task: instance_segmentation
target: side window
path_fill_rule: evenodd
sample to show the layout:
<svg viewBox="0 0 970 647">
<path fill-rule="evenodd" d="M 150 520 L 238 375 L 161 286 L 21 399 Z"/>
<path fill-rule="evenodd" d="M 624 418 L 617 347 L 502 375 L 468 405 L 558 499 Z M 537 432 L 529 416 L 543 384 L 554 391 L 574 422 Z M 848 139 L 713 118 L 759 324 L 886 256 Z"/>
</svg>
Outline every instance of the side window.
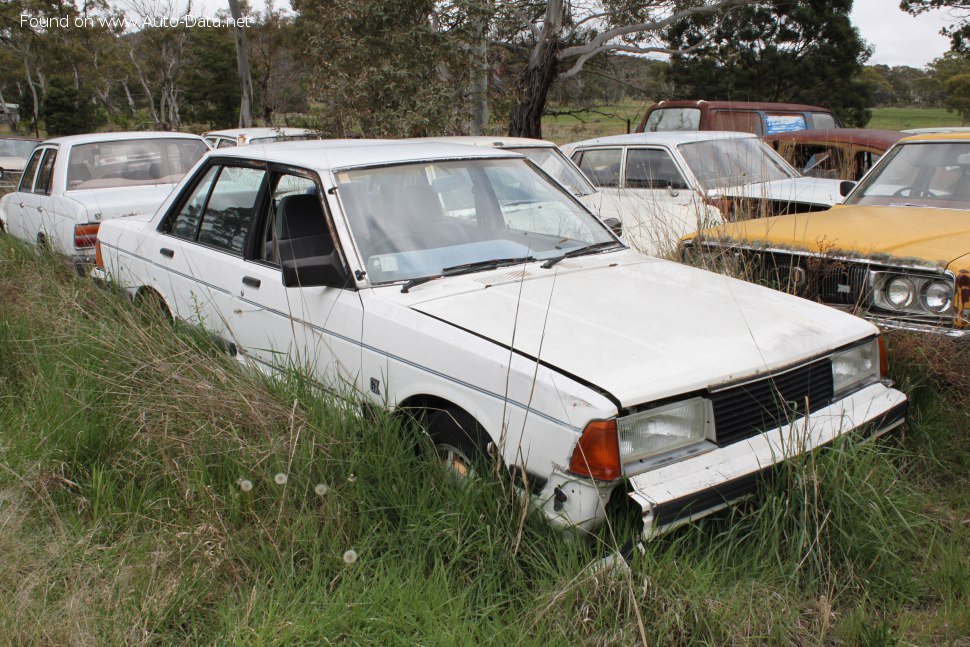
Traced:
<svg viewBox="0 0 970 647">
<path fill-rule="evenodd" d="M 189 240 L 195 240 L 205 203 L 219 169 L 216 165 L 209 168 L 205 175 L 192 192 L 180 211 L 170 223 L 168 230 L 174 236 Z"/>
<path fill-rule="evenodd" d="M 751 111 L 723 110 L 717 110 L 709 113 L 709 117 L 708 130 L 718 130 L 748 132 L 758 134 L 762 134 L 762 125 L 760 113 Z"/>
<path fill-rule="evenodd" d="M 259 194 L 266 172 L 262 169 L 239 167 L 224 167 L 221 171 L 206 203 L 198 236 L 198 242 L 241 255 L 256 210 Z"/>
<path fill-rule="evenodd" d="M 574 160 L 595 186 L 602 187 L 618 187 L 620 177 L 621 149 L 602 149 L 581 151 L 577 160 L 574 155 Z"/>
<path fill-rule="evenodd" d="M 272 265 L 280 265 L 282 261 L 326 255 L 334 250 L 334 245 L 327 222 L 317 185 L 314 180 L 306 176 L 291 174 L 276 175 L 269 207 L 269 214 L 266 220 L 256 257 Z"/>
<path fill-rule="evenodd" d="M 805 145 L 795 145 L 793 149 L 793 164 L 802 174 L 814 177 L 832 179 L 839 179 L 846 170 L 843 158 L 843 151 L 835 146 L 803 144 Z"/>
<path fill-rule="evenodd" d="M 637 188 L 660 189 L 669 187 L 675 189 L 684 189 L 688 188 L 673 159 L 667 151 L 658 149 L 634 149 L 628 151 L 624 185 L 628 188 Z"/>
<path fill-rule="evenodd" d="M 47 150 L 43 160 L 39 168 L 36 182 L 34 188 L 34 193 L 48 195 L 51 193 L 54 163 L 57 155 L 57 149 L 52 148 Z"/>
<path fill-rule="evenodd" d="M 815 113 L 810 113 L 814 128 L 819 129 L 832 129 L 840 127 L 833 114 L 823 113 L 813 112 Z"/>
<path fill-rule="evenodd" d="M 18 190 L 21 192 L 31 192 L 36 172 L 44 149 L 38 148 L 33 153 L 22 175 Z"/>
<path fill-rule="evenodd" d="M 223 138 L 217 140 L 216 148 L 228 148 L 237 146 L 234 140 Z"/>
</svg>

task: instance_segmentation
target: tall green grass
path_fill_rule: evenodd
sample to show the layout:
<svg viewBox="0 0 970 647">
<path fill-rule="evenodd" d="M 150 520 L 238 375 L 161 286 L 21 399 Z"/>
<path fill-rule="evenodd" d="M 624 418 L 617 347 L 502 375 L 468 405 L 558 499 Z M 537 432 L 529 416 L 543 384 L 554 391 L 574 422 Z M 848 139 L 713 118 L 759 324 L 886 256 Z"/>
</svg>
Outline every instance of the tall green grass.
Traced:
<svg viewBox="0 0 970 647">
<path fill-rule="evenodd" d="M 915 421 L 905 433 L 865 445 L 850 440 L 787 465 L 753 500 L 648 543 L 626 571 L 589 568 L 627 540 L 634 529 L 621 518 L 591 541 L 570 540 L 525 513 L 519 495 L 500 477 L 459 484 L 430 461 L 424 438 L 406 421 L 320 396 L 298 372 L 271 379 L 243 368 L 199 336 L 134 309 L 121 295 L 96 288 L 59 259 L 3 238 L 0 244 L 0 637 L 9 644 L 196 643 L 517 644 L 686 644 L 951 642 L 968 635 L 967 500 L 950 492 L 946 479 L 967 479 L 966 431 L 948 425 L 945 387 L 916 359 L 899 373 L 917 389 Z"/>
</svg>

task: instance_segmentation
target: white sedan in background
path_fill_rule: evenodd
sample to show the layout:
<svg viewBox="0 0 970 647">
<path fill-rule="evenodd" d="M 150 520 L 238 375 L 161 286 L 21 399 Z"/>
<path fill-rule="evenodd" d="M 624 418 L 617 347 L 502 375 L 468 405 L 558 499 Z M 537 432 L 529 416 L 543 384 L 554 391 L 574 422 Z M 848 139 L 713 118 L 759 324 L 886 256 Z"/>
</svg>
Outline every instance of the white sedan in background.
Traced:
<svg viewBox="0 0 970 647">
<path fill-rule="evenodd" d="M 802 176 L 777 153 L 751 133 L 712 131 L 672 131 L 639 133 L 598 138 L 565 145 L 563 149 L 601 192 L 598 212 L 602 218 L 618 217 L 631 237 L 631 243 L 643 252 L 667 254 L 675 250 L 678 241 L 685 235 L 728 221 L 788 213 L 825 210 L 841 200 L 840 181 Z M 640 244 L 632 237 L 635 230 L 639 233 Z"/>
<path fill-rule="evenodd" d="M 194 135 L 170 132 L 118 132 L 69 136 L 42 141 L 33 150 L 16 190 L 0 198 L 0 225 L 13 236 L 32 243 L 44 244 L 69 257 L 80 267 L 93 260 L 95 239 L 99 227 L 104 220 L 126 215 L 153 214 L 184 175 L 209 150 L 202 138 Z"/>
<path fill-rule="evenodd" d="M 214 149 L 253 144 L 267 144 L 282 141 L 307 140 L 319 139 L 320 135 L 316 131 L 304 128 L 286 127 L 249 127 L 206 132 L 202 135 L 208 145 Z"/>
<path fill-rule="evenodd" d="M 433 143 L 335 141 L 290 143 L 212 151 L 186 178 L 155 215 L 111 220 L 100 228 L 98 279 L 113 281 L 134 298 L 158 302 L 167 314 L 207 328 L 245 363 L 270 368 L 306 366 L 319 384 L 343 395 L 351 389 L 369 404 L 409 413 L 422 420 L 442 463 L 461 476 L 488 460 L 500 460 L 553 523 L 590 530 L 604 523 L 612 492 L 619 487 L 641 510 L 646 537 L 703 516 L 751 492 L 762 475 L 780 462 L 850 433 L 882 432 L 902 423 L 908 400 L 885 380 L 877 328 L 861 319 L 763 287 L 632 252 L 568 192 L 518 154 L 493 149 Z"/>
</svg>

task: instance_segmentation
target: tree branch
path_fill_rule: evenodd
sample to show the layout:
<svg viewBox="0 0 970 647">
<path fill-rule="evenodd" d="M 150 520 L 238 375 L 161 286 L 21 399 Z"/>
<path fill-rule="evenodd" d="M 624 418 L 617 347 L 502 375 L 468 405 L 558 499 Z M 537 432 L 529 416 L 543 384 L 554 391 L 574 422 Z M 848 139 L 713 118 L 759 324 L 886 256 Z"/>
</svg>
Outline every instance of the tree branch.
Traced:
<svg viewBox="0 0 970 647">
<path fill-rule="evenodd" d="M 673 49 L 665 47 L 640 47 L 631 45 L 619 44 L 606 44 L 595 50 L 579 57 L 571 68 L 559 75 L 563 79 L 572 77 L 579 73 L 582 69 L 586 61 L 600 53 L 607 51 L 614 51 L 643 54 L 656 53 L 664 53 L 672 55 L 684 54 L 688 54 L 706 45 L 710 42 L 710 38 L 706 38 L 689 47 L 680 49 Z"/>
</svg>

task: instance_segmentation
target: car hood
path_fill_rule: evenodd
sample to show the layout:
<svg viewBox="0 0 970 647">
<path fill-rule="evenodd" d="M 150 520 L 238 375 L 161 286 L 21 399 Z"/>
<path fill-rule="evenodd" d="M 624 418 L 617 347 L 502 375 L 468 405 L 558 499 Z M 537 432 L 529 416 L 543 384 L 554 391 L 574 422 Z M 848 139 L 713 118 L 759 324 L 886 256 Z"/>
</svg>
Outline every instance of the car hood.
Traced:
<svg viewBox="0 0 970 647">
<path fill-rule="evenodd" d="M 381 289 L 385 297 L 536 359 L 570 376 L 605 390 L 626 407 L 752 376 L 799 362 L 877 332 L 873 326 L 856 317 L 783 293 L 683 265 L 625 251 L 564 261 L 552 269 L 541 269 L 537 264 L 433 281 L 402 295 L 398 286 Z"/>
<path fill-rule="evenodd" d="M 759 183 L 755 183 L 728 188 L 711 189 L 707 194 L 711 197 L 735 197 L 767 199 L 790 202 L 806 203 L 830 206 L 837 204 L 842 200 L 839 190 L 840 181 L 836 180 L 808 177 L 798 177 Z"/>
<path fill-rule="evenodd" d="M 871 257 L 891 257 L 898 260 L 921 263 L 956 270 L 956 264 L 965 267 L 970 251 L 970 210 L 882 206 L 841 206 L 822 212 L 795 214 L 728 224 L 704 232 L 704 236 L 785 248 L 804 249 L 808 251 Z"/>
<path fill-rule="evenodd" d="M 91 218 L 103 220 L 125 216 L 148 214 L 154 214 L 171 192 L 175 184 L 160 184 L 154 185 L 73 191 L 67 192 L 64 196 L 83 205 Z M 94 218 L 95 214 L 101 214 L 99 218 Z"/>
</svg>

